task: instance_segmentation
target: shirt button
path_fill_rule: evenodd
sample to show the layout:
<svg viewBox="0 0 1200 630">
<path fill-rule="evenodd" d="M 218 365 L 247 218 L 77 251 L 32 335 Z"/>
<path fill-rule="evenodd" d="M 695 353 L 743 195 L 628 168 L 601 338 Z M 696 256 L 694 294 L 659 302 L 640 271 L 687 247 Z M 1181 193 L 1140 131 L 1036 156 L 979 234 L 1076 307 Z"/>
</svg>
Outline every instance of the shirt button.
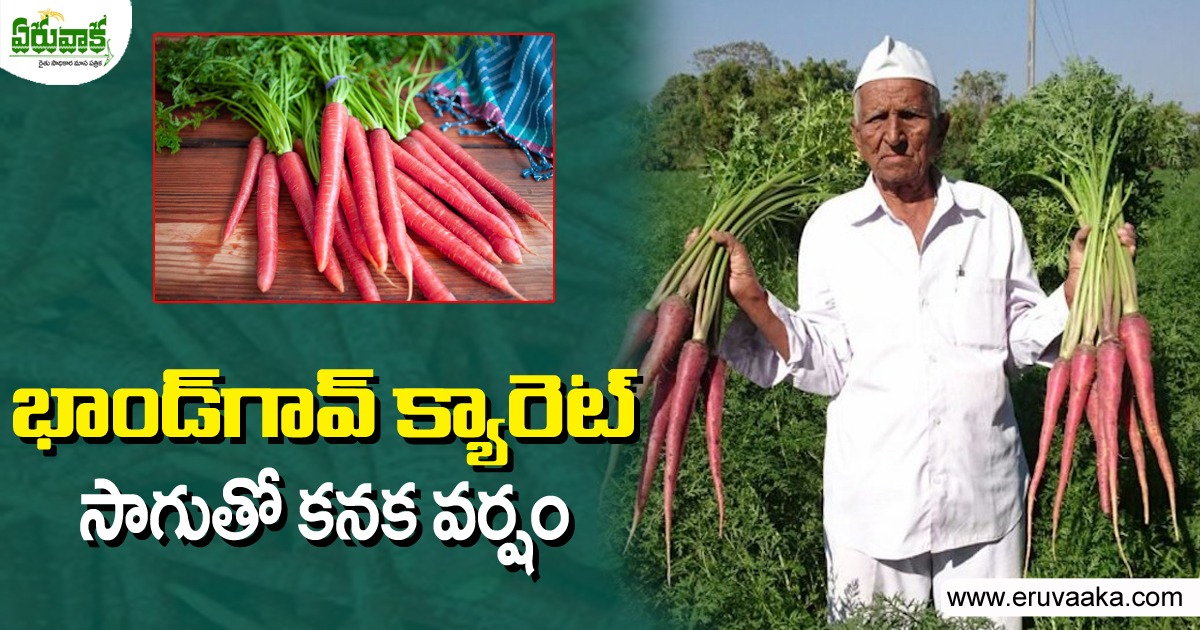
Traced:
<svg viewBox="0 0 1200 630">
<path fill-rule="evenodd" d="M 923 297 L 922 297 L 919 302 L 921 307 L 923 307 L 923 308 L 928 306 L 928 299 Z"/>
<path fill-rule="evenodd" d="M 940 417 L 935 417 L 933 418 L 933 422 L 935 426 L 940 426 L 941 420 L 940 422 Z"/>
<path fill-rule="evenodd" d="M 937 359 L 935 355 L 931 353 L 927 355 L 927 356 L 929 363 L 933 364 L 937 364 Z"/>
</svg>

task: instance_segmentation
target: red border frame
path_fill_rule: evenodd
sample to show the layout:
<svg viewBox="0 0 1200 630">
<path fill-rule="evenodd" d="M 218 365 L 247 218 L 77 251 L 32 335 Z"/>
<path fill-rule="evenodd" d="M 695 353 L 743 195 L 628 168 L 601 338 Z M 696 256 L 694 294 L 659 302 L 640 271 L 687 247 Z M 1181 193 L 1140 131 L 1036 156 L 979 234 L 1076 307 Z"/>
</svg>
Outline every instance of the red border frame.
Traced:
<svg viewBox="0 0 1200 630">
<path fill-rule="evenodd" d="M 552 129 L 552 144 L 557 147 L 557 85 L 557 38 L 554 32 L 325 32 L 156 32 L 152 34 L 151 103 L 152 198 L 151 247 L 152 251 L 151 270 L 152 274 L 151 295 L 154 304 L 375 304 L 364 300 L 316 300 L 273 299 L 187 300 L 159 300 L 156 293 L 156 242 L 154 229 L 156 222 L 157 171 L 155 162 L 158 152 L 154 145 L 154 134 L 157 67 L 157 41 L 160 37 L 217 36 L 302 36 L 359 35 L 400 36 L 423 35 L 446 36 L 475 36 L 544 35 L 552 38 L 552 81 L 555 87 L 552 96 L 552 106 L 555 112 Z M 513 299 L 483 300 L 467 300 L 448 302 L 421 300 L 382 300 L 377 304 L 431 304 L 440 305 L 467 304 L 554 304 L 557 298 L 558 242 L 557 220 L 559 209 L 557 197 L 557 178 L 551 178 L 551 201 L 554 210 L 551 220 L 553 236 L 552 251 L 551 296 L 549 300 L 524 301 Z"/>
</svg>

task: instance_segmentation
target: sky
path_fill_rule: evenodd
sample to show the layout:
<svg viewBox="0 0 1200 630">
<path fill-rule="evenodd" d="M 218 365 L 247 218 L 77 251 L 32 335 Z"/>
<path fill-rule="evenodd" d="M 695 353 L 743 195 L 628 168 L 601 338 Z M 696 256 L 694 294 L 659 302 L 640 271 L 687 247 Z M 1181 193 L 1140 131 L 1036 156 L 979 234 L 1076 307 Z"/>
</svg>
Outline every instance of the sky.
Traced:
<svg viewBox="0 0 1200 630">
<path fill-rule="evenodd" d="M 641 95 L 648 100 L 668 77 L 679 72 L 695 73 L 691 55 L 699 49 L 736 41 L 763 41 L 779 58 L 798 63 L 808 58 L 845 59 L 856 72 L 867 52 L 888 34 L 921 50 L 931 64 L 944 97 L 951 97 L 954 79 L 964 71 L 1000 71 L 1007 75 L 1006 91 L 1020 96 L 1026 90 L 1027 0 L 814 0 L 654 0 L 647 4 L 654 32 L 648 81 Z M 1200 111 L 1200 3 L 1193 0 L 1037 0 L 1035 71 L 1038 82 L 1059 70 L 1063 60 L 1072 55 L 1094 58 L 1106 69 L 1119 75 L 1140 94 L 1153 93 L 1155 102 L 1178 101 L 1189 111 Z"/>
</svg>

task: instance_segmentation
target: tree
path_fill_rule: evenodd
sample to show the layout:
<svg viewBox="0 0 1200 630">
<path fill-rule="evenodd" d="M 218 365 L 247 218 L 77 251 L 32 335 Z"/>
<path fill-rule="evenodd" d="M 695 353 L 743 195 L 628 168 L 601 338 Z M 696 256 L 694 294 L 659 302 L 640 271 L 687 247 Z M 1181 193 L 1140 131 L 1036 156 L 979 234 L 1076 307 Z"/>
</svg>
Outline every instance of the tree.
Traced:
<svg viewBox="0 0 1200 630">
<path fill-rule="evenodd" d="M 793 69 L 792 64 L 786 62 L 785 74 L 795 74 L 800 82 L 812 81 L 817 82 L 831 90 L 848 92 L 852 91 L 856 78 L 856 72 L 849 68 L 846 60 L 840 60 L 832 61 L 823 59 L 815 60 L 810 56 L 802 63 Z"/>
<path fill-rule="evenodd" d="M 968 70 L 963 72 L 955 81 L 952 105 L 960 108 L 965 111 L 969 110 L 974 112 L 981 123 L 992 109 L 1004 102 L 1004 90 L 1007 77 L 1005 73 L 989 71 L 981 71 L 975 74 Z"/>
<path fill-rule="evenodd" d="M 1200 167 L 1200 112 L 1189 114 L 1188 121 L 1189 139 L 1186 163 L 1187 168 L 1196 168 Z"/>
<path fill-rule="evenodd" d="M 963 72 L 956 80 L 952 97 L 945 109 L 951 116 L 951 127 L 944 145 L 940 162 L 944 168 L 961 171 L 969 169 L 969 156 L 981 129 L 991 113 L 1005 101 L 1004 94 L 1006 78 L 1006 73 L 988 71 L 972 72 L 968 70 Z"/>
<path fill-rule="evenodd" d="M 728 58 L 714 66 L 699 78 L 699 99 L 702 110 L 701 139 L 706 148 L 725 149 L 732 134 L 733 121 L 729 106 L 731 100 L 736 94 L 748 99 L 753 94 L 751 78 L 748 68 L 737 61 Z"/>
<path fill-rule="evenodd" d="M 762 123 L 763 133 L 770 133 L 774 125 L 773 117 L 792 108 L 803 107 L 805 99 L 802 95 L 807 90 L 809 94 L 814 93 L 840 92 L 849 93 L 853 86 L 855 75 L 844 60 L 840 61 L 815 60 L 809 58 L 799 65 L 784 60 L 780 70 L 761 73 L 753 85 L 753 93 L 747 104 L 749 110 L 758 116 Z"/>
<path fill-rule="evenodd" d="M 701 71 L 700 75 L 678 74 L 670 77 L 650 102 L 637 109 L 634 120 L 642 167 L 651 170 L 671 170 L 695 168 L 703 164 L 709 149 L 723 150 L 732 136 L 733 120 L 730 103 L 739 97 L 745 100 L 745 110 L 756 115 L 761 122 L 761 133 L 771 133 L 775 125 L 774 119 L 779 114 L 805 106 L 807 94 L 834 92 L 850 93 L 856 76 L 844 60 L 832 61 L 809 58 L 799 64 L 780 60 L 761 42 L 734 42 L 697 51 L 694 55 L 694 63 Z"/>
<path fill-rule="evenodd" d="M 760 72 L 777 70 L 779 63 L 779 59 L 764 43 L 755 41 L 738 41 L 699 50 L 693 56 L 693 64 L 702 75 L 710 72 L 720 64 L 727 61 L 735 62 L 747 70 L 750 76 L 757 76 Z"/>
<path fill-rule="evenodd" d="M 667 79 L 662 89 L 640 113 L 640 121 L 638 137 L 642 143 L 641 154 L 644 168 L 655 170 L 680 169 L 697 166 L 703 162 L 704 150 L 700 135 L 703 117 L 699 96 L 700 79 L 691 74 L 677 74 Z"/>
<path fill-rule="evenodd" d="M 1197 115 L 1187 113 L 1179 102 L 1169 101 L 1164 103 L 1153 105 L 1147 104 L 1151 109 L 1147 142 L 1158 149 L 1153 155 L 1154 160 L 1151 165 L 1157 168 L 1175 169 L 1191 167 L 1195 163 Z"/>
</svg>

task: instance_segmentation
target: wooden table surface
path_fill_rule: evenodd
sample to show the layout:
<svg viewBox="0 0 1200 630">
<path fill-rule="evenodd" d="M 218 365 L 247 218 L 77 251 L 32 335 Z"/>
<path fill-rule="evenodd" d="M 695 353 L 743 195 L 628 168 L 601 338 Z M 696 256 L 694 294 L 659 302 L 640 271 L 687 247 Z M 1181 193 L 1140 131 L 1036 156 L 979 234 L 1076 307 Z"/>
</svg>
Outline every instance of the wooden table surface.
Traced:
<svg viewBox="0 0 1200 630">
<path fill-rule="evenodd" d="M 282 181 L 279 208 L 279 255 L 275 283 L 265 295 L 256 285 L 257 243 L 256 198 L 253 194 L 231 238 L 222 245 L 220 236 L 239 187 L 250 139 L 256 134 L 248 123 L 224 115 L 201 124 L 200 128 L 181 132 L 182 148 L 177 153 L 157 152 L 154 157 L 154 292 L 156 301 L 357 301 L 362 299 L 343 261 L 345 293 L 338 293 L 316 269 L 314 255 Z M 464 148 L 488 170 L 532 204 L 553 226 L 554 222 L 553 180 L 538 182 L 520 176 L 529 163 L 524 153 L 494 135 L 461 136 L 452 128 L 445 135 Z M 554 293 L 554 232 L 520 213 L 513 214 L 532 253 L 524 252 L 522 264 L 497 264 L 512 286 L 529 301 L 552 301 Z M 423 256 L 459 301 L 516 301 L 511 296 L 478 280 L 420 239 L 412 236 Z M 374 279 L 384 302 L 405 301 L 408 289 L 403 276 L 389 263 L 386 274 L 394 286 L 374 271 Z M 448 116 L 437 119 L 423 99 L 415 100 L 422 120 L 439 123 L 454 119 Z M 423 299 L 418 289 L 413 291 L 413 300 Z M 467 127 L 481 129 L 477 122 Z"/>
</svg>

